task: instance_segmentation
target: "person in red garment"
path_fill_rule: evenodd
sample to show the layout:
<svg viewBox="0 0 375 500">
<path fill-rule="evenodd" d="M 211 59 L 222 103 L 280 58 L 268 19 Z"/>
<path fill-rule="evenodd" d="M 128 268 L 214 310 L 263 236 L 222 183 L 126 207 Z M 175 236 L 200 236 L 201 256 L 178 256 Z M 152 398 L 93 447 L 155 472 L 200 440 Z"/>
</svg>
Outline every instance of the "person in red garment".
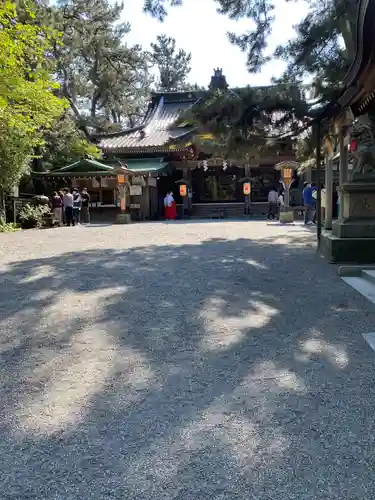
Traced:
<svg viewBox="0 0 375 500">
<path fill-rule="evenodd" d="M 164 200 L 165 214 L 165 218 L 168 220 L 173 220 L 177 218 L 177 213 L 176 206 L 173 195 L 172 191 L 171 191 L 166 194 Z"/>
</svg>

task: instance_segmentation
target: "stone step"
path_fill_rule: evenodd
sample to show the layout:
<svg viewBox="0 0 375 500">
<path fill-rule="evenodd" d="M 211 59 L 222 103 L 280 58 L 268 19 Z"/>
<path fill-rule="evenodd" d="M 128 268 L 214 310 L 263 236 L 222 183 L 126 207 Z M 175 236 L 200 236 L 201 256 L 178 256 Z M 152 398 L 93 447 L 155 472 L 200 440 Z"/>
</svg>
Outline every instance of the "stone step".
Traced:
<svg viewBox="0 0 375 500">
<path fill-rule="evenodd" d="M 361 276 L 364 279 L 370 282 L 375 285 L 375 270 L 369 269 L 362 269 Z"/>
<path fill-rule="evenodd" d="M 375 282 L 369 280 L 361 276 L 360 277 L 354 276 L 349 276 L 341 278 L 353 288 L 360 293 L 374 304 L 375 304 Z"/>
</svg>

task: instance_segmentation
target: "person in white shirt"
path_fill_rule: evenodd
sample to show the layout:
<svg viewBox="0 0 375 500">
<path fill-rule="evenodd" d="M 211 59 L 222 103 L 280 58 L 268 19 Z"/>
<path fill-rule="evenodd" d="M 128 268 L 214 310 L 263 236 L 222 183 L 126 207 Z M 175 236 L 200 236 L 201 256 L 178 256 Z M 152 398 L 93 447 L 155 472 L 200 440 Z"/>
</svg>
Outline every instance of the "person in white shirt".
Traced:
<svg viewBox="0 0 375 500">
<path fill-rule="evenodd" d="M 63 203 L 67 225 L 69 226 L 72 224 L 74 227 L 75 223 L 73 217 L 73 196 L 69 191 L 68 189 L 64 189 L 63 192 L 64 192 L 63 199 Z"/>
<path fill-rule="evenodd" d="M 277 191 L 273 188 L 269 191 L 268 196 L 268 213 L 267 217 L 269 220 L 274 219 L 275 219 L 277 214 L 278 196 Z"/>
<path fill-rule="evenodd" d="M 321 187 L 321 219 L 323 223 L 325 219 L 326 199 L 326 189 L 324 185 L 324 183 Z M 317 190 L 315 190 L 312 195 L 315 201 L 316 199 L 317 201 Z"/>
</svg>

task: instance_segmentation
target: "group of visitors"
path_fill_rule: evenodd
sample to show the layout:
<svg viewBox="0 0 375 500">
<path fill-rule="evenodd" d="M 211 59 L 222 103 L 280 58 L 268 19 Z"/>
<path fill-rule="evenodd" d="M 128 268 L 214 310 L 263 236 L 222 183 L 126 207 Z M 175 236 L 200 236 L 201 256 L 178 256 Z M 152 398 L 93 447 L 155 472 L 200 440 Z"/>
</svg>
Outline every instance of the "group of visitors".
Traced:
<svg viewBox="0 0 375 500">
<path fill-rule="evenodd" d="M 305 181 L 302 195 L 304 207 L 304 224 L 307 225 L 315 224 L 317 215 L 316 205 L 317 197 L 317 189 L 316 185 Z M 338 187 L 333 191 L 332 202 L 332 214 L 338 217 L 340 216 L 340 197 Z M 323 184 L 321 187 L 321 208 L 322 222 L 325 218 L 326 204 L 327 203 L 326 196 L 326 189 Z"/>
<path fill-rule="evenodd" d="M 316 212 L 317 190 L 316 185 L 305 181 L 302 195 L 304 210 L 304 224 L 307 225 L 315 224 L 317 216 Z M 275 188 L 271 188 L 268 194 L 268 207 L 267 220 L 273 220 L 277 219 L 280 208 L 284 206 L 284 198 L 281 190 L 278 192 Z M 338 217 L 340 208 L 340 198 L 338 188 L 333 193 L 333 206 L 332 213 Z M 326 190 L 324 185 L 321 186 L 321 207 L 322 221 L 325 217 L 326 203 Z"/>
<path fill-rule="evenodd" d="M 90 213 L 89 209 L 90 203 L 90 196 L 86 188 L 83 188 L 81 192 L 76 188 L 74 188 L 71 193 L 67 187 L 58 192 L 55 191 L 52 196 L 51 204 L 53 219 L 53 224 L 60 226 L 64 224 L 68 226 L 74 226 L 81 223 L 81 218 L 84 223 L 90 223 Z"/>
</svg>

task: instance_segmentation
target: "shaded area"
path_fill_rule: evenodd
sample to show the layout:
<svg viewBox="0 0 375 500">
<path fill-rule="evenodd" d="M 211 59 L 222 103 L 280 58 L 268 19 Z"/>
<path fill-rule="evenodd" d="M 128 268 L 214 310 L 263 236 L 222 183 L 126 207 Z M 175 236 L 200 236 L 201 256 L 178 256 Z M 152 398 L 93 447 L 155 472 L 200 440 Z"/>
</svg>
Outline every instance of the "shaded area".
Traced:
<svg viewBox="0 0 375 500">
<path fill-rule="evenodd" d="M 0 277 L 0 305 L 1 439 L 0 443 L 2 498 L 75 499 L 267 499 L 360 499 L 374 497 L 375 481 L 370 451 L 374 440 L 374 361 L 372 353 L 364 344 L 359 333 L 375 324 L 375 311 L 335 276 L 335 269 L 319 260 L 304 230 L 268 236 L 255 241 L 242 238 L 191 238 L 191 244 L 158 244 L 121 250 L 111 248 L 68 253 L 9 264 Z M 170 225 L 171 243 L 176 225 Z M 83 234 L 94 236 L 94 228 Z"/>
</svg>

